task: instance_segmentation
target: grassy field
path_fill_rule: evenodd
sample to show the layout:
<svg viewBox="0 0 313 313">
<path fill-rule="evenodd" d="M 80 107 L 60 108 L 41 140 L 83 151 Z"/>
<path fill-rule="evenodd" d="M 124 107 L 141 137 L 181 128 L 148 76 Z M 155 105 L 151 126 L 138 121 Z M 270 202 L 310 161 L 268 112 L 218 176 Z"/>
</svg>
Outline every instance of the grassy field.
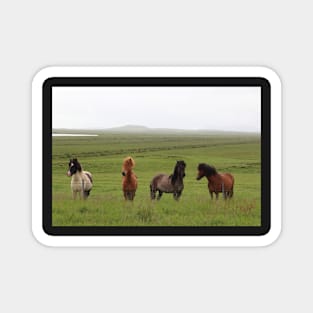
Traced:
<svg viewBox="0 0 313 313">
<path fill-rule="evenodd" d="M 102 133 L 95 137 L 53 137 L 53 191 L 53 213 L 52 220 L 53 226 L 174 226 L 260 226 L 260 139 L 258 135 L 236 134 L 142 134 Z M 179 201 L 175 201 L 171 194 L 163 194 L 161 201 L 150 201 L 149 183 L 154 175 L 161 172 L 171 174 L 177 160 L 184 160 L 187 164 L 184 182 L 185 188 Z M 220 199 L 211 201 L 208 190 L 206 177 L 197 182 L 197 164 L 204 162 L 215 166 L 219 172 L 231 172 L 235 178 L 234 199 L 224 201 L 220 194 Z M 94 186 L 87 201 L 72 200 L 71 196 L 70 179 L 66 175 L 69 158 L 77 157 L 84 169 L 89 171 L 93 174 Z M 138 177 L 138 187 L 134 202 L 124 201 L 121 185 L 122 178 L 121 173 L 122 162 L 125 156 L 132 156 L 136 162 L 135 172 Z"/>
</svg>

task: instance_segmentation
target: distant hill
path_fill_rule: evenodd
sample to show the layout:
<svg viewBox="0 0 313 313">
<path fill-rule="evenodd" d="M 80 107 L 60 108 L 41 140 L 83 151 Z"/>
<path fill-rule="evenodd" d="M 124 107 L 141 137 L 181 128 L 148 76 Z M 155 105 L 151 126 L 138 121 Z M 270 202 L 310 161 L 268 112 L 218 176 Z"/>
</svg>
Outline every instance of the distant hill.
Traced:
<svg viewBox="0 0 313 313">
<path fill-rule="evenodd" d="M 126 126 L 117 127 L 106 129 L 102 129 L 101 132 L 105 132 L 122 133 L 174 133 L 191 132 L 195 132 L 191 130 L 174 129 L 164 128 L 150 128 L 145 126 L 137 125 L 124 125 Z"/>
<path fill-rule="evenodd" d="M 140 133 L 150 131 L 151 129 L 145 126 L 137 125 L 124 125 L 126 126 L 114 127 L 115 128 L 102 129 L 101 131 L 110 132 L 114 132 L 131 133 Z"/>
<path fill-rule="evenodd" d="M 112 128 L 94 129 L 53 129 L 53 133 L 57 134 L 58 133 L 84 133 L 89 134 L 98 133 L 96 134 L 103 133 L 133 133 L 140 134 L 138 133 L 155 134 L 205 134 L 212 135 L 217 134 L 215 135 L 222 134 L 246 134 L 257 135 L 257 133 L 249 132 L 228 131 L 212 130 L 201 129 L 195 130 L 180 129 L 162 128 L 150 128 L 145 126 L 137 125 L 126 125 L 124 126 L 116 127 Z"/>
</svg>

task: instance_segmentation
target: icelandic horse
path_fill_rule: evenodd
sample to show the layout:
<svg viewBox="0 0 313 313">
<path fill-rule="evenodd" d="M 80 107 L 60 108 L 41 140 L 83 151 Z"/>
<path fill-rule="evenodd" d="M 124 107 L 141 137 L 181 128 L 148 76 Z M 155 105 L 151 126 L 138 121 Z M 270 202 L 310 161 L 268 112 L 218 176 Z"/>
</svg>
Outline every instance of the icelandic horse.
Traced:
<svg viewBox="0 0 313 313">
<path fill-rule="evenodd" d="M 234 186 L 234 177 L 229 173 L 221 173 L 217 172 L 216 168 L 207 164 L 203 163 L 202 163 L 198 165 L 198 174 L 196 179 L 199 180 L 203 177 L 205 176 L 207 178 L 208 182 L 208 187 L 210 194 L 212 200 L 213 198 L 213 193 L 215 193 L 216 197 L 217 200 L 218 198 L 218 194 L 222 192 L 224 199 L 231 198 L 233 197 L 234 191 L 233 192 Z"/>
</svg>

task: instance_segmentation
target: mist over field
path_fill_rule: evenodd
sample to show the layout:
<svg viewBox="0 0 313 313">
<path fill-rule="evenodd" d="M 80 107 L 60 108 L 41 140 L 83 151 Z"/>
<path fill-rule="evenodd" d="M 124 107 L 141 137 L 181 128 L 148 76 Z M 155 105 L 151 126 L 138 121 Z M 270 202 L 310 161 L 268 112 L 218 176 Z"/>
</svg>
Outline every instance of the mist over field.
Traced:
<svg viewBox="0 0 313 313">
<path fill-rule="evenodd" d="M 205 134 L 209 135 L 216 134 L 249 134 L 247 135 L 254 134 L 258 136 L 259 132 L 251 131 L 237 131 L 206 129 L 186 129 L 164 128 L 151 128 L 146 126 L 140 125 L 126 125 L 117 127 L 109 128 L 86 128 L 84 129 L 80 128 L 76 129 L 60 128 L 54 128 L 53 131 L 54 134 L 62 133 L 67 134 L 85 133 L 86 134 L 111 133 L 122 133 L 129 134 L 136 133 L 140 134 L 144 133 L 157 134 L 195 134 L 193 135 Z"/>
</svg>

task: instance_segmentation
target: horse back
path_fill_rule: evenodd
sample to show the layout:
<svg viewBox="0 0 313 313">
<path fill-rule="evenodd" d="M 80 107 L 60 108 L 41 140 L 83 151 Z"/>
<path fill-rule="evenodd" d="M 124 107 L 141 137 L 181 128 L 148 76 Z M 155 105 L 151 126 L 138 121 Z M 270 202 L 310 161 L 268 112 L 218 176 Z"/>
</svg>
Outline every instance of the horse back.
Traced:
<svg viewBox="0 0 313 313">
<path fill-rule="evenodd" d="M 234 178 L 232 174 L 228 173 L 222 173 L 224 174 L 220 174 L 224 183 L 226 188 L 229 189 L 233 189 L 234 182 Z"/>
<path fill-rule="evenodd" d="M 159 174 L 155 176 L 154 176 L 152 180 L 151 181 L 150 185 L 153 190 L 158 190 L 156 189 L 165 190 L 172 189 L 171 180 L 169 175 L 165 174 Z"/>
<path fill-rule="evenodd" d="M 161 178 L 164 178 L 166 174 L 158 174 L 152 178 L 150 185 L 154 187 L 156 187 L 158 183 L 163 179 Z"/>
</svg>

